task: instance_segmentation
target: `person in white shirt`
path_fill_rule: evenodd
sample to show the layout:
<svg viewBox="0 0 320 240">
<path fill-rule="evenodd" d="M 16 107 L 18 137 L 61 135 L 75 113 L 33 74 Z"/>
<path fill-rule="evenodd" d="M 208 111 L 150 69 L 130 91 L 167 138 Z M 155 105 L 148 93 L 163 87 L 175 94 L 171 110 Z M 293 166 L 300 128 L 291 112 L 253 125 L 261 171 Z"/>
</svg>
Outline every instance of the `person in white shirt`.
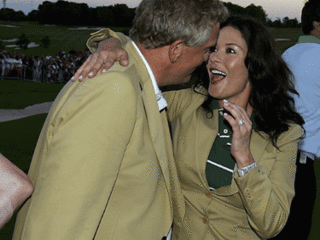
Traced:
<svg viewBox="0 0 320 240">
<path fill-rule="evenodd" d="M 295 188 L 296 194 L 292 204 L 290 216 L 287 224 L 284 230 L 278 235 L 278 239 L 294 237 L 294 239 L 307 239 L 311 228 L 312 216 L 313 208 L 316 196 L 316 181 L 314 169 L 314 160 L 320 156 L 320 0 L 308 0 L 305 4 L 302 10 L 302 30 L 304 35 L 300 37 L 297 44 L 286 50 L 283 54 L 284 59 L 293 73 L 295 87 L 300 96 L 294 96 L 295 103 L 297 111 L 301 114 L 305 121 L 305 138 L 300 141 L 299 146 L 299 157 L 297 161 L 297 171 L 295 183 Z"/>
</svg>

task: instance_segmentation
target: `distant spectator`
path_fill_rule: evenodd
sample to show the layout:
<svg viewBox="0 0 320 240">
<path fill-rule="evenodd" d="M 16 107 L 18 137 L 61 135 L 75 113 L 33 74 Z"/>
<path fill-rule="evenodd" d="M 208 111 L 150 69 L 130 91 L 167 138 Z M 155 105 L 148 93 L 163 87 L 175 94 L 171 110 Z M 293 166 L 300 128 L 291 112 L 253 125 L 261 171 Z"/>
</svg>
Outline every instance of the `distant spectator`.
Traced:
<svg viewBox="0 0 320 240">
<path fill-rule="evenodd" d="M 316 179 L 314 169 L 314 160 L 320 157 L 320 63 L 320 0 L 308 0 L 305 4 L 302 10 L 302 28 L 304 35 L 300 37 L 298 43 L 284 52 L 283 57 L 292 71 L 295 78 L 295 87 L 301 97 L 294 96 L 297 111 L 301 114 L 305 121 L 304 127 L 306 132 L 306 137 L 300 141 L 299 146 L 300 157 L 297 162 L 297 170 L 295 184 L 295 190 L 296 194 L 293 200 L 289 219 L 287 225 L 277 238 L 280 239 L 298 239 L 307 240 L 311 228 L 313 208 L 316 196 Z"/>
<path fill-rule="evenodd" d="M 38 82 L 54 82 L 61 83 L 66 82 L 73 76 L 76 71 L 89 56 L 89 51 L 74 51 L 74 50 L 67 53 L 62 51 L 58 53 L 54 56 L 49 55 L 41 57 L 37 56 L 36 57 L 32 56 L 30 57 L 22 55 L 18 55 L 15 53 L 11 53 L 1 52 L 0 65 L 0 70 L 1 78 L 21 79 L 26 80 L 30 80 Z"/>
</svg>

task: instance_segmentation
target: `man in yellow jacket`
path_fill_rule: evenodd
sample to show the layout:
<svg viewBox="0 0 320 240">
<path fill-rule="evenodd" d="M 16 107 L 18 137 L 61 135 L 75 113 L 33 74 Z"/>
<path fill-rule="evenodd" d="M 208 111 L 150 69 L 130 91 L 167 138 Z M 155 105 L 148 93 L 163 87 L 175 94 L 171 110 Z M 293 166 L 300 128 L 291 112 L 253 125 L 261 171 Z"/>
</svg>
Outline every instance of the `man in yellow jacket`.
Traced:
<svg viewBox="0 0 320 240">
<path fill-rule="evenodd" d="M 151 239 L 170 239 L 170 233 L 173 221 L 173 209 L 183 208 L 183 203 L 172 155 L 172 145 L 166 118 L 166 102 L 157 86 L 162 86 L 187 82 L 195 68 L 208 59 L 210 48 L 215 45 L 220 22 L 225 20 L 227 12 L 222 3 L 216 0 L 143 0 L 137 9 L 130 36 L 134 40 L 127 43 L 124 48 L 130 56 L 130 65 L 125 68 L 117 64 L 105 73 L 81 83 L 68 82 L 57 97 L 48 115 L 37 144 L 29 171 L 29 176 L 35 188 L 33 195 L 20 211 L 17 220 L 13 240 L 60 240 Z"/>
</svg>

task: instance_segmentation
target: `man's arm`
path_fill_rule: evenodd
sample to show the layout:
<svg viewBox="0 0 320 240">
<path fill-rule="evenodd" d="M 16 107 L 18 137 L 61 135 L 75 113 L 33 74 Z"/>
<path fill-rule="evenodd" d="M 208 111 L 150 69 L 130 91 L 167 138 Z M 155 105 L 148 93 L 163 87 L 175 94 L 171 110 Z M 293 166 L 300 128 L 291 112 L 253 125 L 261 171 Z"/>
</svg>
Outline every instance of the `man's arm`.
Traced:
<svg viewBox="0 0 320 240">
<path fill-rule="evenodd" d="M 27 175 L 21 170 L 7 159 L 0 153 L 0 229 L 10 220 L 15 210 L 17 210 L 32 193 L 33 191 L 33 186 Z"/>
<path fill-rule="evenodd" d="M 35 191 L 29 208 L 21 238 L 27 240 L 40 240 L 93 239 L 105 209 L 112 194 L 113 188 L 117 180 L 120 166 L 134 127 L 136 110 L 136 95 L 134 87 L 125 74 L 117 73 L 110 73 L 97 76 L 94 80 L 88 80 L 83 83 L 79 83 L 79 87 L 70 95 L 65 103 L 51 122 L 46 137 L 49 146 L 41 151 L 47 151 L 47 157 L 41 161 L 40 172 L 35 185 Z"/>
</svg>

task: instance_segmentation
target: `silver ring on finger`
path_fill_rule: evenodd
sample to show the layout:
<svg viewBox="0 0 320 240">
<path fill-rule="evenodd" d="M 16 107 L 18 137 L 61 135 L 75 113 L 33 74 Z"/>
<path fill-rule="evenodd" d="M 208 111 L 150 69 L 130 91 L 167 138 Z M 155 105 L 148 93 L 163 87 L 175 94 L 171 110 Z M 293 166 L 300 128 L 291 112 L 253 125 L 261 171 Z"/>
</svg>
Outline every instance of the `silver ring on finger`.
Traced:
<svg viewBox="0 0 320 240">
<path fill-rule="evenodd" d="M 244 124 L 244 120 L 240 120 L 239 122 L 238 120 L 238 125 L 240 126 Z"/>
</svg>

